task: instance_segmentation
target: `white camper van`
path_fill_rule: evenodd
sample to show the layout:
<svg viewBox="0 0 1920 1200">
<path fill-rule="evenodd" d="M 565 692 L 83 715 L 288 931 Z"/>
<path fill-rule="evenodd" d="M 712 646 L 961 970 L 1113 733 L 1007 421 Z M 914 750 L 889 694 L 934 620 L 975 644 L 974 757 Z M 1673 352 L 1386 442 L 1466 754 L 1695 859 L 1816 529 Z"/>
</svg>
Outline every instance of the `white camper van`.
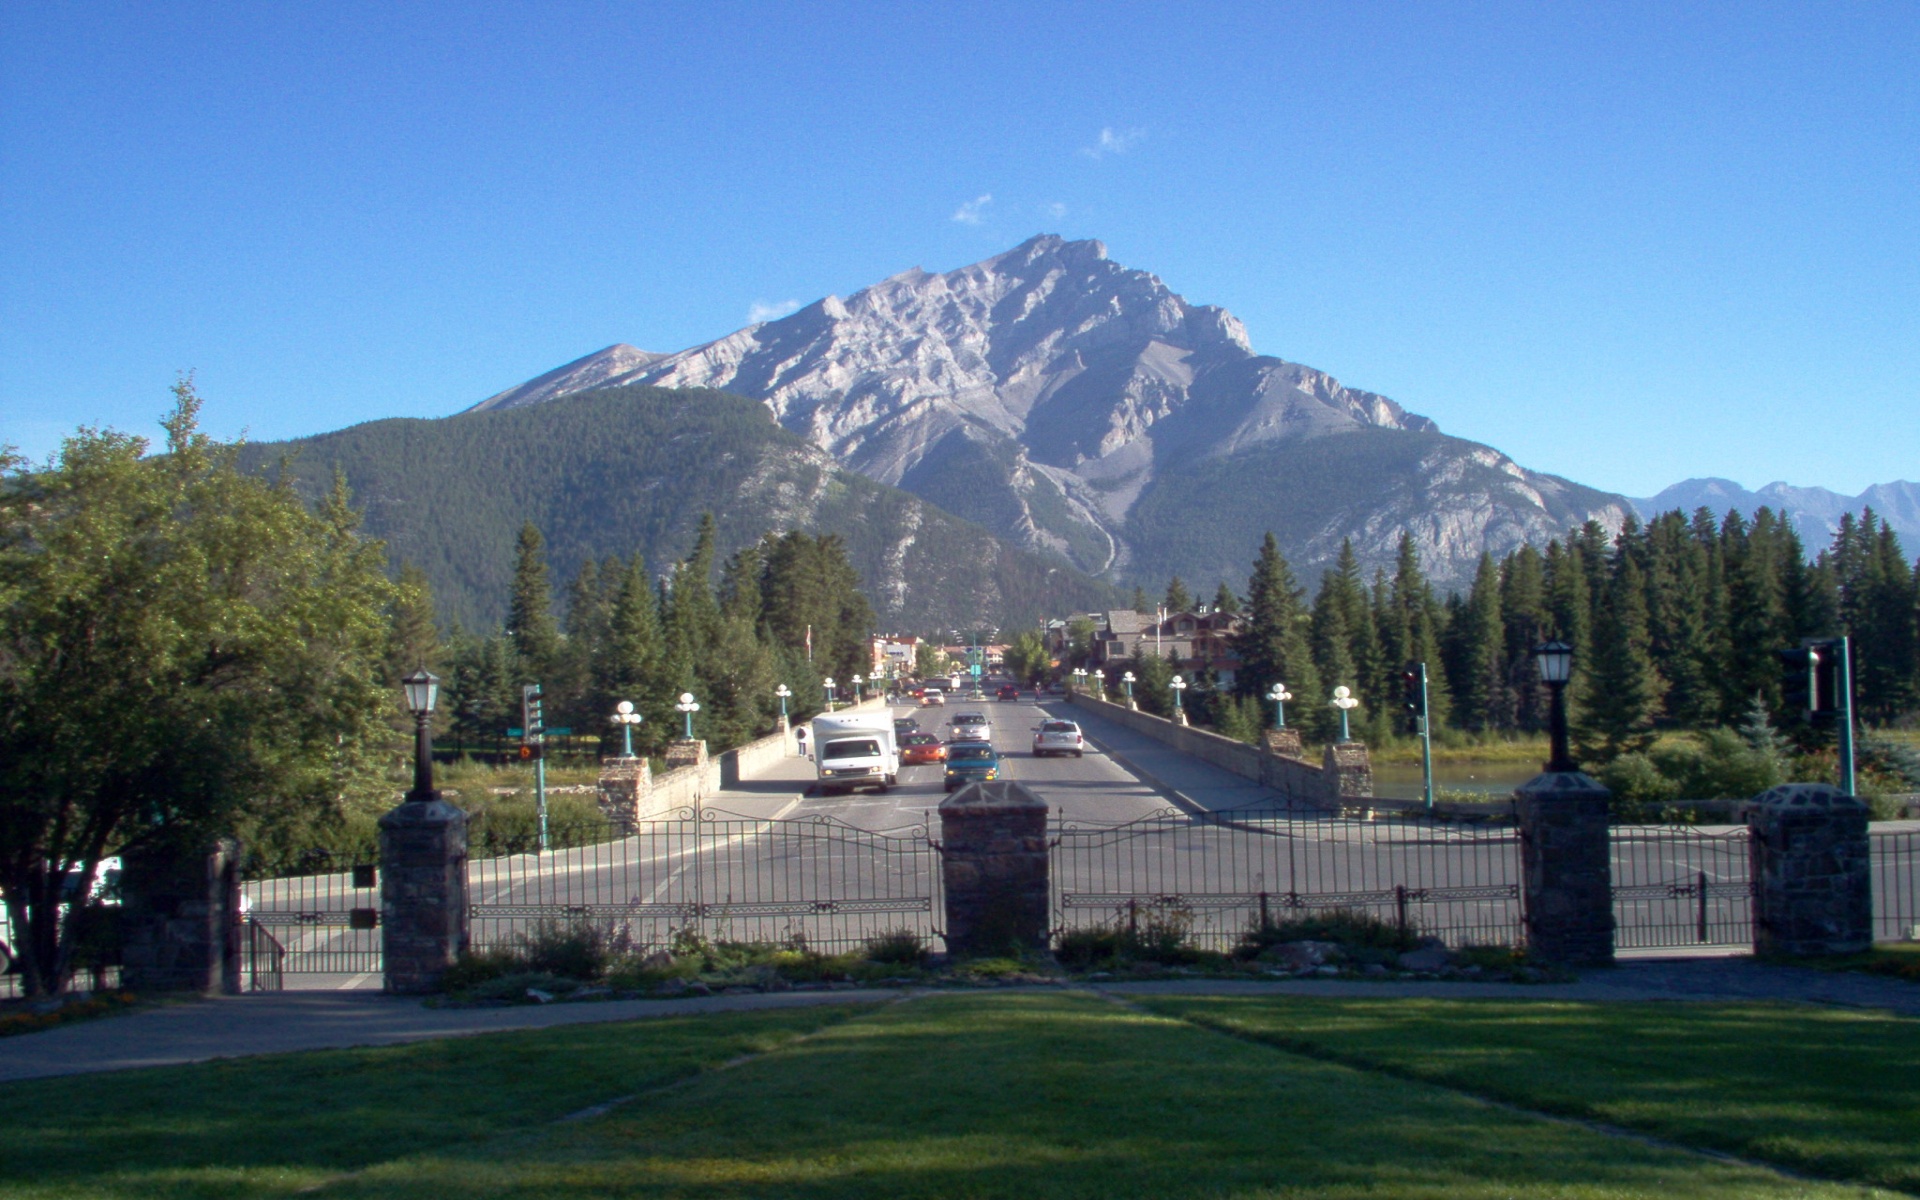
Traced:
<svg viewBox="0 0 1920 1200">
<path fill-rule="evenodd" d="M 874 713 L 824 714 L 816 716 L 812 723 L 811 749 L 816 765 L 818 787 L 823 791 L 852 790 L 859 787 L 871 787 L 883 792 L 897 781 L 900 765 L 891 710 L 882 710 Z"/>
</svg>

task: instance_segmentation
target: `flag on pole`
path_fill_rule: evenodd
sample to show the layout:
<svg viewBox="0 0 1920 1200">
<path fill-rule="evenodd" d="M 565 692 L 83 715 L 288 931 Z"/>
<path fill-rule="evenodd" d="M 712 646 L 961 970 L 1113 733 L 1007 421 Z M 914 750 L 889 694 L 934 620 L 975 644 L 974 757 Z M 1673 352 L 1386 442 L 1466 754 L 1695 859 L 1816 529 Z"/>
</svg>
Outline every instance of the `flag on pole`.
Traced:
<svg viewBox="0 0 1920 1200">
<path fill-rule="evenodd" d="M 813 642 L 811 625 L 807 624 L 805 630 L 805 646 L 808 663 L 811 663 L 813 659 Z"/>
</svg>

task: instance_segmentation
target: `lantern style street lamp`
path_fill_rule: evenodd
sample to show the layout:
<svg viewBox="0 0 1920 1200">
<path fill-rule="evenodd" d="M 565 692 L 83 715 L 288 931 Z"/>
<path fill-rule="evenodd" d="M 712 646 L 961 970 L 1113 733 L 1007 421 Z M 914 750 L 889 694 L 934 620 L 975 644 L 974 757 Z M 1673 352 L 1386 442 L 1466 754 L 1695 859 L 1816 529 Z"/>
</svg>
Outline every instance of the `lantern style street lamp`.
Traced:
<svg viewBox="0 0 1920 1200">
<path fill-rule="evenodd" d="M 1285 701 L 1293 699 L 1293 695 L 1286 690 L 1283 682 L 1275 682 L 1265 695 L 1266 699 L 1274 703 L 1276 711 L 1274 729 L 1285 729 L 1284 710 Z"/>
<path fill-rule="evenodd" d="M 1122 680 L 1125 690 L 1127 701 L 1130 709 L 1133 705 L 1133 685 L 1136 680 L 1136 675 L 1129 670 L 1123 673 Z"/>
<path fill-rule="evenodd" d="M 690 741 L 694 740 L 691 724 L 692 714 L 700 710 L 700 706 L 691 693 L 681 693 L 675 706 L 676 710 L 683 714 L 685 722 L 685 740 Z"/>
<path fill-rule="evenodd" d="M 784 726 L 788 721 L 787 699 L 793 694 L 788 686 L 783 683 L 776 687 L 775 694 L 780 699 L 781 717 Z"/>
<path fill-rule="evenodd" d="M 406 798 L 407 802 L 430 803 L 440 799 L 433 785 L 432 772 L 430 718 L 437 702 L 438 678 L 421 667 L 402 681 L 406 706 L 416 719 L 416 739 L 414 785 Z"/>
<path fill-rule="evenodd" d="M 836 686 L 836 682 L 832 677 L 828 677 L 823 680 L 823 686 L 827 694 L 827 705 L 829 713 L 834 712 Z"/>
<path fill-rule="evenodd" d="M 631 739 L 632 728 L 643 722 L 643 716 L 636 711 L 632 701 L 622 700 L 617 704 L 615 713 L 612 718 L 613 722 L 621 726 L 623 734 L 623 745 L 622 758 L 633 758 Z"/>
<path fill-rule="evenodd" d="M 1097 697 L 1104 701 L 1104 682 L 1105 676 L 1103 670 L 1096 668 L 1090 673 L 1094 683 Z"/>
<path fill-rule="evenodd" d="M 1350 688 L 1343 685 L 1336 687 L 1330 704 L 1340 710 L 1341 718 L 1341 734 L 1339 739 L 1342 743 L 1350 741 L 1349 716 L 1350 710 L 1358 706 L 1359 701 L 1352 696 Z"/>
<path fill-rule="evenodd" d="M 1544 765 L 1544 771 L 1551 773 L 1576 772 L 1579 768 L 1569 752 L 1565 690 L 1571 676 L 1572 646 L 1555 639 L 1536 647 L 1533 651 L 1541 680 L 1550 690 L 1550 720 L 1551 760 Z"/>
</svg>

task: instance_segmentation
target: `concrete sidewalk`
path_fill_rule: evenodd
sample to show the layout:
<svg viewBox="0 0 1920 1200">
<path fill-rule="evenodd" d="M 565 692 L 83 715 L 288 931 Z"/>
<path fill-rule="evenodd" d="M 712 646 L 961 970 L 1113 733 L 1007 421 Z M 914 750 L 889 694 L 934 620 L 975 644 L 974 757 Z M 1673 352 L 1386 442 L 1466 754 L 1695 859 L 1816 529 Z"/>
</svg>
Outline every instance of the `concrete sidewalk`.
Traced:
<svg viewBox="0 0 1920 1200">
<path fill-rule="evenodd" d="M 889 1001 L 904 995 L 899 988 L 745 994 L 670 1000 L 605 1001 L 474 1009 L 429 1009 L 417 1000 L 366 992 L 283 993 L 189 1001 L 0 1040 L 0 1082 L 197 1062 L 220 1058 L 320 1049 L 391 1045 L 421 1040 L 568 1025 L 818 1005 Z M 1540 985 L 1423 981 L 1191 979 L 1088 984 L 1096 990 L 1120 994 L 1280 995 L 1361 998 L 1505 999 L 1580 1002 L 1776 1002 L 1882 1010 L 1907 1018 L 1920 1018 L 1920 986 L 1891 979 L 1760 963 L 1740 958 L 1646 960 L 1583 973 L 1574 983 Z M 917 989 L 910 994 L 980 994 L 958 989 Z"/>
<path fill-rule="evenodd" d="M 902 994 L 897 989 L 809 991 L 661 1000 L 610 1001 L 488 1008 L 428 1008 L 419 1000 L 366 991 L 288 992 L 189 1000 L 0 1039 L 0 1083 L 42 1077 L 183 1064 L 215 1059 L 308 1050 L 384 1045 L 514 1030 L 748 1010 L 891 1000 Z"/>
<path fill-rule="evenodd" d="M 1049 701 L 1043 708 L 1058 718 L 1078 722 L 1086 736 L 1113 759 L 1165 795 L 1172 804 L 1192 810 L 1220 811 L 1258 805 L 1286 805 L 1286 797 L 1258 783 L 1204 762 L 1145 735 L 1108 720 L 1084 707 L 1060 701 Z"/>
</svg>

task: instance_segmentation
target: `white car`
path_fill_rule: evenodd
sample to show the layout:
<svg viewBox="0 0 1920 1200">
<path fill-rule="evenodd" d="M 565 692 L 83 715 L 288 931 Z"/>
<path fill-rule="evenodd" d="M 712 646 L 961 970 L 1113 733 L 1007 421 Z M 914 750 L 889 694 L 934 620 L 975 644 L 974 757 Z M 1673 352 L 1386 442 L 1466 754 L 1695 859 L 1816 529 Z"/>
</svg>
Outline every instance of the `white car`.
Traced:
<svg viewBox="0 0 1920 1200">
<path fill-rule="evenodd" d="M 947 741 L 975 740 L 982 741 L 991 741 L 991 728 L 989 720 L 985 714 L 975 711 L 963 711 L 954 715 L 948 723 L 950 727 Z"/>
<path fill-rule="evenodd" d="M 1084 750 L 1084 737 L 1078 725 L 1072 721 L 1050 719 L 1035 727 L 1032 754 L 1037 757 L 1058 753 L 1082 757 Z"/>
</svg>

